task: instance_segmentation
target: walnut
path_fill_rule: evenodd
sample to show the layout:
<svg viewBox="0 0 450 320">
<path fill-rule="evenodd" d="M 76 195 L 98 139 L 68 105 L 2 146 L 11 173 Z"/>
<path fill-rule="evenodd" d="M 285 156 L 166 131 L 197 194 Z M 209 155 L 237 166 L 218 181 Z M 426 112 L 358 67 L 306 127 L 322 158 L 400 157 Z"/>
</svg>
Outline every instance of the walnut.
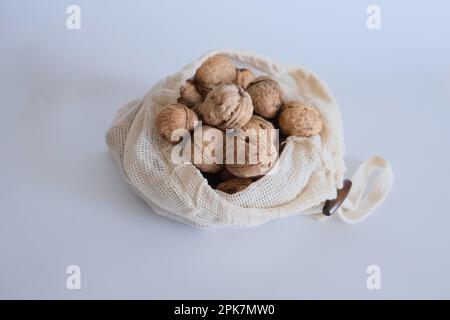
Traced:
<svg viewBox="0 0 450 320">
<path fill-rule="evenodd" d="M 224 192 L 229 194 L 233 194 L 241 191 L 247 188 L 253 182 L 251 179 L 241 178 L 232 178 L 217 185 L 216 189 Z"/>
<path fill-rule="evenodd" d="M 191 80 L 187 80 L 185 84 L 181 87 L 180 92 L 180 97 L 177 102 L 185 105 L 189 107 L 193 107 L 197 104 L 202 101 L 202 97 Z"/>
<path fill-rule="evenodd" d="M 223 168 L 224 160 L 224 134 L 221 130 L 208 126 L 201 126 L 202 132 L 201 137 L 197 136 L 196 132 L 195 132 L 191 141 L 191 161 L 200 171 L 208 173 L 217 173 Z"/>
<path fill-rule="evenodd" d="M 244 69 L 236 69 L 236 78 L 234 82 L 236 85 L 244 89 L 247 89 L 248 85 L 255 79 L 255 75 L 254 74 L 251 70 L 243 68 Z"/>
<path fill-rule="evenodd" d="M 254 112 L 265 118 L 270 119 L 274 118 L 280 109 L 282 105 L 282 92 L 280 87 L 278 83 L 269 77 L 262 76 L 257 78 L 252 82 L 248 85 L 247 91 L 251 97 L 254 107 Z"/>
<path fill-rule="evenodd" d="M 184 105 L 177 103 L 164 107 L 158 114 L 155 120 L 156 127 L 159 133 L 163 139 L 172 144 L 175 144 L 179 142 L 183 133 L 176 138 L 171 136 L 175 133 L 174 131 L 178 129 L 183 129 L 189 132 L 194 131 L 195 123 L 199 121 L 197 114 L 188 108 Z"/>
<path fill-rule="evenodd" d="M 193 111 L 198 115 L 200 115 L 200 110 L 202 103 L 201 101 L 200 103 L 198 103 L 190 109 L 192 109 L 192 111 Z"/>
<path fill-rule="evenodd" d="M 204 96 L 209 92 L 215 87 L 223 83 L 231 83 L 235 80 L 236 76 L 236 70 L 230 59 L 224 56 L 220 55 L 216 55 L 207 59 L 199 68 L 196 72 L 195 77 L 195 83 L 198 91 Z"/>
<path fill-rule="evenodd" d="M 275 129 L 274 125 L 272 123 L 265 119 L 259 116 L 255 115 L 253 115 L 250 120 L 250 121 L 241 128 L 244 132 L 249 132 L 250 134 L 252 129 L 254 133 L 255 133 L 262 136 L 262 134 L 266 134 L 266 142 L 275 144 L 277 141 L 278 133 Z"/>
<path fill-rule="evenodd" d="M 232 128 L 236 129 L 240 128 L 244 125 L 251 119 L 253 111 L 253 106 L 250 96 L 241 88 L 233 84 L 221 84 L 213 89 L 207 96 L 204 102 L 194 108 L 196 109 L 206 124 L 222 129 Z"/>
<path fill-rule="evenodd" d="M 229 172 L 226 168 L 227 167 L 224 167 L 218 172 L 217 177 L 219 181 L 223 182 L 230 179 L 235 178 L 237 178 Z"/>
<path fill-rule="evenodd" d="M 227 136 L 226 145 L 226 167 L 229 172 L 235 176 L 243 178 L 258 177 L 267 173 L 272 167 L 274 165 L 277 158 L 277 152 L 275 146 L 264 141 L 258 141 L 258 136 L 255 134 L 250 134 L 239 132 L 231 138 Z"/>
<path fill-rule="evenodd" d="M 284 104 L 279 119 L 279 125 L 282 133 L 287 136 L 295 136 L 308 137 L 319 134 L 321 132 L 323 125 L 323 121 L 319 112 L 311 107 L 295 101 L 291 101 Z"/>
</svg>

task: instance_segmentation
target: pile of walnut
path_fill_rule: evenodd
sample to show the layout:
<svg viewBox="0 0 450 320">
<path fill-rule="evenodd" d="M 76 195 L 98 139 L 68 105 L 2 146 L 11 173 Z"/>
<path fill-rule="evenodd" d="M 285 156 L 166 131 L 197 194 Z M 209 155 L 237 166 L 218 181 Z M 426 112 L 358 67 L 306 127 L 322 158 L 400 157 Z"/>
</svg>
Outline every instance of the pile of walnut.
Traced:
<svg viewBox="0 0 450 320">
<path fill-rule="evenodd" d="M 250 69 L 237 69 L 226 56 L 216 55 L 205 61 L 197 71 L 193 79 L 187 81 L 181 89 L 179 101 L 166 107 L 158 114 L 155 124 L 162 138 L 172 144 L 176 144 L 180 141 L 171 141 L 172 133 L 177 129 L 185 129 L 192 133 L 197 122 L 201 120 L 203 124 L 201 142 L 191 138 L 191 150 L 196 150 L 203 159 L 192 163 L 199 169 L 212 187 L 230 194 L 241 191 L 268 172 L 272 168 L 278 157 L 277 149 L 270 141 L 276 141 L 276 137 L 271 137 L 264 141 L 257 139 L 248 139 L 248 134 L 243 133 L 248 129 L 280 129 L 282 135 L 280 141 L 289 136 L 309 137 L 321 133 L 323 123 L 320 113 L 312 107 L 296 101 L 283 101 L 283 95 L 279 84 L 274 80 L 265 76 L 256 77 Z M 238 134 L 235 141 L 241 139 L 245 146 L 245 160 L 238 164 L 216 161 L 210 157 L 212 148 L 216 148 L 215 141 L 225 141 L 225 129 L 241 129 L 242 134 Z M 248 161 L 250 150 L 257 150 L 257 163 Z M 250 148 L 249 144 L 256 142 L 258 148 Z M 225 145 L 223 155 L 227 154 Z"/>
</svg>

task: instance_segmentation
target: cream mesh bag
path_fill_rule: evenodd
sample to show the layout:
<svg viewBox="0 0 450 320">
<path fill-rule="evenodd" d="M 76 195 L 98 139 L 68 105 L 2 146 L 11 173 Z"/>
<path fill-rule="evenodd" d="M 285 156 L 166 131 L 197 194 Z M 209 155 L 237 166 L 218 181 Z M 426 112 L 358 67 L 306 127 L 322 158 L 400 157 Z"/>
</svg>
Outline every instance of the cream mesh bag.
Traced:
<svg viewBox="0 0 450 320">
<path fill-rule="evenodd" d="M 130 102 L 119 111 L 106 137 L 107 143 L 125 178 L 135 192 L 143 198 L 155 212 L 201 229 L 211 229 L 221 227 L 252 227 L 269 221 L 294 215 L 307 215 L 321 219 L 328 218 L 321 213 L 326 200 L 337 198 L 337 189 L 342 187 L 345 170 L 343 157 L 345 150 L 341 115 L 336 102 L 327 86 L 314 74 L 302 68 L 287 66 L 254 55 L 233 50 L 216 50 L 207 54 L 175 74 L 157 83 L 143 98 Z M 277 163 L 276 174 L 268 174 L 240 192 L 230 195 L 213 189 L 195 166 L 189 163 L 174 164 L 171 158 L 171 146 L 161 139 L 154 124 L 155 115 L 165 106 L 178 100 L 181 86 L 194 75 L 198 67 L 207 59 L 216 54 L 226 55 L 235 63 L 272 77 L 281 84 L 285 99 L 301 101 L 315 107 L 323 117 L 324 127 L 320 135 L 312 138 L 289 137 Z M 345 222 L 352 223 L 358 222 L 368 216 L 389 193 L 393 183 L 393 175 L 389 164 L 380 157 L 374 157 L 361 165 L 352 178 L 353 186 L 347 198 L 337 213 Z M 365 190 L 369 179 L 376 172 L 377 174 L 369 190 Z"/>
</svg>

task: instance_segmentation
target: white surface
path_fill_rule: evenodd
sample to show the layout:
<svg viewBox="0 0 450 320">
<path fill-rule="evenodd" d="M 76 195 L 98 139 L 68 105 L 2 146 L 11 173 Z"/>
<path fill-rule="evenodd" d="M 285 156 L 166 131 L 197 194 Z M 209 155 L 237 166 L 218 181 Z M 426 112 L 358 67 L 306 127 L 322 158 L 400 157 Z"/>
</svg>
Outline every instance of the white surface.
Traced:
<svg viewBox="0 0 450 320">
<path fill-rule="evenodd" d="M 181 1 L 168 1 L 164 3 L 108 1 L 2 1 L 0 5 L 0 95 L 2 99 L 0 123 L 0 298 L 450 298 L 450 234 L 449 185 L 450 141 L 450 81 L 449 6 L 407 1 L 377 1 L 382 10 L 382 30 L 370 32 L 366 27 L 366 8 L 371 2 L 351 1 L 342 6 L 328 2 L 277 5 L 273 3 L 256 1 L 245 2 L 205 2 L 194 5 Z M 318 73 L 332 88 L 342 109 L 350 168 L 359 160 L 379 153 L 391 161 L 396 177 L 394 190 L 386 202 L 365 223 L 350 226 L 336 220 L 327 223 L 296 217 L 270 223 L 254 229 L 201 232 L 153 214 L 144 202 L 131 193 L 106 150 L 104 135 L 118 107 L 129 100 L 142 95 L 154 83 L 209 50 L 218 47 L 233 47 L 256 52 L 287 63 L 304 65 Z M 70 31 L 65 28 L 66 6 L 71 3 L 80 4 L 82 12 L 82 31 Z M 366 267 L 373 264 L 380 265 L 382 274 L 382 291 L 371 291 L 366 288 Z M 66 266 L 78 264 L 82 271 L 82 291 L 66 290 Z"/>
</svg>

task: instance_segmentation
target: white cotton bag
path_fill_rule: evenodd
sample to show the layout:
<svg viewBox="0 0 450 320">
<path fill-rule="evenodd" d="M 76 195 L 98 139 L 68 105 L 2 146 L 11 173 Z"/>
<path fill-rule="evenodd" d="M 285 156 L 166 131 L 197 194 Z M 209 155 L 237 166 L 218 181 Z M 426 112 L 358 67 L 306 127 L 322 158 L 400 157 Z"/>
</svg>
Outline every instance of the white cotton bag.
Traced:
<svg viewBox="0 0 450 320">
<path fill-rule="evenodd" d="M 111 153 L 119 165 L 124 176 L 135 192 L 143 198 L 157 213 L 201 229 L 210 229 L 222 227 L 252 227 L 271 220 L 296 215 L 307 215 L 319 218 L 326 218 L 321 211 L 326 200 L 336 198 L 337 190 L 342 187 L 345 171 L 343 156 L 345 152 L 342 121 L 338 106 L 329 88 L 314 74 L 303 68 L 288 66 L 251 54 L 232 50 L 216 50 L 208 53 L 179 72 L 160 81 L 141 99 L 130 102 L 120 110 L 106 136 L 106 140 Z M 268 174 L 238 193 L 229 194 L 213 189 L 195 166 L 190 163 L 174 163 L 171 159 L 172 146 L 160 137 L 154 123 L 155 117 L 162 108 L 177 101 L 181 87 L 208 58 L 218 54 L 225 55 L 234 62 L 274 78 L 281 85 L 285 100 L 296 100 L 312 106 L 321 113 L 323 120 L 323 129 L 320 135 L 311 138 L 289 137 L 275 167 L 276 173 Z M 338 211 L 338 215 L 347 223 L 356 223 L 368 216 L 387 196 L 393 184 L 393 173 L 388 163 L 380 157 L 374 157 L 361 165 L 352 179 L 353 186 L 348 197 Z M 370 176 L 380 169 L 371 190 L 365 193 Z"/>
</svg>

